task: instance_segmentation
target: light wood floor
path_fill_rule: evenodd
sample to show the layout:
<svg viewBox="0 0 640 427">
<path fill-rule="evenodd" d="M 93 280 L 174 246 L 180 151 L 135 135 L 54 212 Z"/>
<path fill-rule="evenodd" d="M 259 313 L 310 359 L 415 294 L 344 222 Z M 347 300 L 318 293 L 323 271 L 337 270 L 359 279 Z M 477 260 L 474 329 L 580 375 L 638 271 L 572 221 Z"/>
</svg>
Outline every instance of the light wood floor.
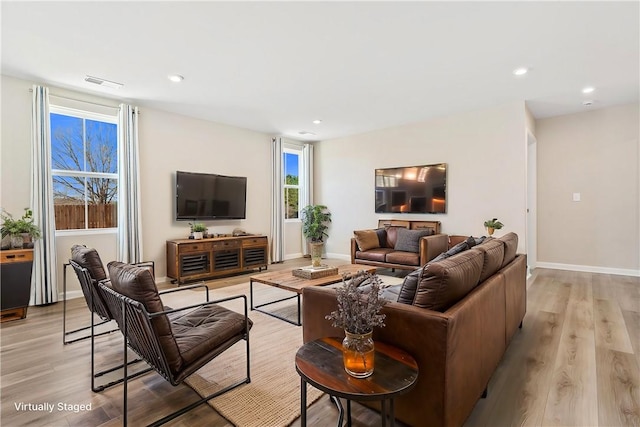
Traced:
<svg viewBox="0 0 640 427">
<path fill-rule="evenodd" d="M 640 426 L 640 278 L 550 270 L 536 270 L 528 282 L 528 306 L 523 328 L 516 334 L 489 385 L 489 396 L 479 401 L 467 422 L 466 426 Z M 122 386 L 113 387 L 100 393 L 90 391 L 90 354 L 89 341 L 62 346 L 62 303 L 42 307 L 30 307 L 27 319 L 1 323 L 0 370 L 1 426 L 121 426 Z M 173 387 L 157 374 L 151 373 L 129 383 L 129 412 L 136 425 L 150 422 L 198 398 L 188 386 Z M 168 425 L 221 427 L 230 425 L 208 405 L 203 405 Z M 338 410 L 324 397 L 309 409 L 309 426 L 335 426 Z M 75 413 L 71 411 L 17 411 L 15 405 L 19 403 L 92 404 L 92 410 Z M 107 350 L 101 345 L 97 363 L 107 365 L 119 361 L 121 338 L 115 333 L 104 339 L 113 344 Z M 68 320 L 73 326 L 88 321 L 88 311 L 83 299 L 74 299 L 68 305 Z M 377 413 L 356 404 L 353 409 L 355 426 L 379 425 L 380 419 Z M 209 282 L 211 289 L 247 282 L 250 273 Z M 306 265 L 309 260 L 296 260 L 269 267 L 269 271 Z M 327 260 L 329 264 L 338 265 L 345 261 Z"/>
</svg>

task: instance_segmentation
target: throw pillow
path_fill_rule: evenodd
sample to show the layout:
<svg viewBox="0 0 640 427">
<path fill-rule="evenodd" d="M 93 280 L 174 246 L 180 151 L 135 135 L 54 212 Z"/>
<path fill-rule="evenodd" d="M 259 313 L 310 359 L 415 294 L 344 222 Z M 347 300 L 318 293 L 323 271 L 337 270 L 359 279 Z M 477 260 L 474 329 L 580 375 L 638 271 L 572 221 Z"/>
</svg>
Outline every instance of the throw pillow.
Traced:
<svg viewBox="0 0 640 427">
<path fill-rule="evenodd" d="M 469 249 L 470 249 L 476 245 L 476 241 L 474 237 L 472 236 L 470 236 L 466 241 L 468 248 Z"/>
<path fill-rule="evenodd" d="M 354 231 L 356 242 L 360 251 L 365 251 L 376 248 L 380 247 L 379 240 L 378 236 L 375 230 L 361 230 L 357 231 Z"/>
<path fill-rule="evenodd" d="M 448 250 L 446 253 L 449 257 L 460 253 L 465 251 L 469 248 L 466 240 L 457 244 Z"/>
<path fill-rule="evenodd" d="M 397 302 L 405 304 L 412 304 L 414 299 L 417 288 L 422 274 L 423 268 L 418 268 L 410 273 L 405 277 L 398 295 Z"/>
<path fill-rule="evenodd" d="M 379 243 L 379 247 L 383 248 L 388 246 L 387 245 L 387 233 L 386 228 L 379 228 L 375 230 L 375 231 L 378 237 Z"/>
<path fill-rule="evenodd" d="M 430 263 L 437 262 L 444 259 L 448 258 L 450 256 L 446 253 L 448 252 L 443 252 L 437 256 L 428 263 Z"/>
<path fill-rule="evenodd" d="M 408 252 L 419 253 L 419 249 L 420 247 L 419 243 L 421 238 L 432 234 L 432 230 L 410 230 L 403 228 L 398 228 L 398 235 L 396 243 L 394 249 L 398 251 L 403 251 Z"/>
</svg>

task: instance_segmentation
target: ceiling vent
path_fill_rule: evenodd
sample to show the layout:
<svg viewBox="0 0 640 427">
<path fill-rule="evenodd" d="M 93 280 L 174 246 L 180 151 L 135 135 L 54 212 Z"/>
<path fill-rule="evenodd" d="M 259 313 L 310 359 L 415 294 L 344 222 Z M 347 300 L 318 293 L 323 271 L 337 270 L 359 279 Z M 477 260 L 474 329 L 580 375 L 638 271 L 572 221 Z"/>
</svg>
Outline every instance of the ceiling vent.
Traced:
<svg viewBox="0 0 640 427">
<path fill-rule="evenodd" d="M 95 77 L 87 75 L 84 80 L 90 83 L 96 84 L 102 86 L 110 88 L 119 89 L 125 86 L 121 83 L 111 81 L 97 77 Z"/>
</svg>

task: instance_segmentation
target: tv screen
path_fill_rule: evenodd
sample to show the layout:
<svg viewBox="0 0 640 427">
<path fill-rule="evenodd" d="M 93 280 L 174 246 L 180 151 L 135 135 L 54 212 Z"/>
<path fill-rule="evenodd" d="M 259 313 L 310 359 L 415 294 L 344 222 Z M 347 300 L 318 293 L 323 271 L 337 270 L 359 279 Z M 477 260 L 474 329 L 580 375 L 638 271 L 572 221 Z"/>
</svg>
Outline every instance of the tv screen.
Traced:
<svg viewBox="0 0 640 427">
<path fill-rule="evenodd" d="M 375 174 L 375 213 L 446 213 L 446 170 L 448 166 L 444 163 L 429 165 L 376 169 Z"/>
<path fill-rule="evenodd" d="M 205 220 L 228 219 L 246 219 L 246 192 L 247 178 L 200 173 L 176 171 L 176 220 Z"/>
</svg>

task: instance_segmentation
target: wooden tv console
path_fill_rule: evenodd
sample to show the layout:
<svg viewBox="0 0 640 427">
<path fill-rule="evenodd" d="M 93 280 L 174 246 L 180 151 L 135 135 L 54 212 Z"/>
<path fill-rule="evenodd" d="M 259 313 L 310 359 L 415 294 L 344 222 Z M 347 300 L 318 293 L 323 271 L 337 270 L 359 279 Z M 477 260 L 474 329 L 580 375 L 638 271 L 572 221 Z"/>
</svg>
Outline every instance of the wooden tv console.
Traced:
<svg viewBox="0 0 640 427">
<path fill-rule="evenodd" d="M 173 283 L 183 284 L 187 281 L 200 280 L 238 273 L 255 269 L 267 268 L 268 256 L 268 240 L 266 236 L 260 235 L 247 235 L 245 236 L 228 236 L 208 238 L 199 240 L 185 239 L 167 240 L 166 245 L 167 269 L 167 277 L 171 278 Z"/>
</svg>

